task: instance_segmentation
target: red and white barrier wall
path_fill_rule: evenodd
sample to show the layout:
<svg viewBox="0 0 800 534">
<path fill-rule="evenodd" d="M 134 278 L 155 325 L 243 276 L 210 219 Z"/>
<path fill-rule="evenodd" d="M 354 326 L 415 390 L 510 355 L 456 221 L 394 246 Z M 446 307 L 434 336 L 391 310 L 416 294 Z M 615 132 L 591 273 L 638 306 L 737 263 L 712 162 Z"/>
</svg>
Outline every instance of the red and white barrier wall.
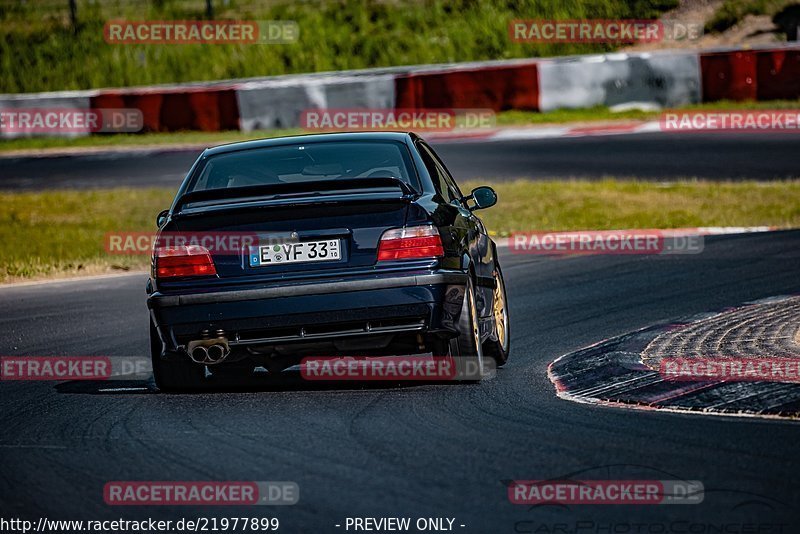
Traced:
<svg viewBox="0 0 800 534">
<path fill-rule="evenodd" d="M 88 110 L 91 106 L 91 99 L 95 91 L 66 91 L 62 92 L 25 94 L 13 95 L 0 95 L 0 111 L 16 110 L 38 108 L 56 108 L 68 110 Z M 89 135 L 89 128 L 78 128 L 58 134 L 63 137 L 72 137 Z M 0 127 L 0 138 L 11 138 L 23 135 L 14 131 L 9 131 L 4 127 Z"/>
<path fill-rule="evenodd" d="M 800 94 L 800 48 L 784 48 L 761 50 L 742 50 L 714 53 L 705 53 L 700 55 L 701 74 L 703 87 L 703 101 L 714 101 L 723 99 L 738 100 L 747 100 L 797 99 Z"/>
<path fill-rule="evenodd" d="M 237 102 L 235 86 L 223 87 L 173 88 L 143 88 L 108 90 L 102 90 L 90 98 L 91 108 L 132 108 L 142 110 L 143 120 L 143 131 L 154 132 L 188 130 L 212 131 L 233 130 L 238 129 L 240 115 Z"/>
<path fill-rule="evenodd" d="M 109 108 L 134 108 L 142 111 L 144 126 L 141 132 L 251 130 L 299 127 L 301 112 L 308 109 L 351 109 L 480 108 L 501 111 L 510 109 L 548 111 L 560 108 L 579 108 L 599 106 L 649 105 L 667 107 L 726 99 L 745 100 L 800 99 L 800 45 L 782 47 L 701 51 L 670 51 L 639 53 L 620 53 L 554 58 L 392 68 L 179 85 L 30 94 L 0 94 L 0 110 L 61 107 L 72 109 Z M 4 138 L 24 134 L 1 131 Z M 67 135 L 89 135 L 87 131 Z"/>
<path fill-rule="evenodd" d="M 631 104 L 665 107 L 674 107 L 701 102 L 700 62 L 698 54 L 674 52 L 655 54 L 610 54 L 547 60 L 539 62 L 539 108 L 542 112 L 562 108 L 585 108 L 597 106 L 612 106 Z"/>
<path fill-rule="evenodd" d="M 392 109 L 395 105 L 394 74 L 381 74 L 369 76 L 292 77 L 288 79 L 253 81 L 239 85 L 236 90 L 236 99 L 239 111 L 239 128 L 243 131 L 278 128 L 297 127 L 300 123 L 300 116 L 303 111 L 310 109 L 351 108 Z"/>
<path fill-rule="evenodd" d="M 472 67 L 438 68 L 423 69 L 396 76 L 394 81 L 396 109 L 432 108 L 481 108 L 499 111 L 512 109 L 527 110 L 539 110 L 539 82 L 536 61 L 492 62 Z"/>
</svg>

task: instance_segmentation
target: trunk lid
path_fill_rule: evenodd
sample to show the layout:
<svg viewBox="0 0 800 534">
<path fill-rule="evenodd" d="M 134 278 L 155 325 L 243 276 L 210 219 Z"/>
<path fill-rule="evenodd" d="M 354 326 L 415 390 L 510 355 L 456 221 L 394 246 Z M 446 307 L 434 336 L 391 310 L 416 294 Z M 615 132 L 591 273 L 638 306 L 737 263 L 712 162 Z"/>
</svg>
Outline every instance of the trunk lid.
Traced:
<svg viewBox="0 0 800 534">
<path fill-rule="evenodd" d="M 387 229 L 405 226 L 413 194 L 406 184 L 398 185 L 399 180 L 383 179 L 370 179 L 367 185 L 358 180 L 350 180 L 341 188 L 321 190 L 310 184 L 295 184 L 289 188 L 269 186 L 270 191 L 205 191 L 187 194 L 175 203 L 170 231 L 189 236 L 212 236 L 222 240 L 211 252 L 219 279 L 169 282 L 180 286 L 202 284 L 266 281 L 321 276 L 337 276 L 375 266 L 380 235 Z M 303 245 L 299 259 L 307 259 L 334 242 L 338 242 L 338 252 L 335 256 L 326 250 L 327 260 L 285 263 L 285 255 L 298 255 L 296 243 L 320 242 L 319 246 Z M 271 260 L 284 255 L 283 262 L 269 262 L 254 266 L 258 254 L 266 254 Z M 242 244 L 237 248 L 237 235 Z M 260 247 L 268 247 L 265 253 Z"/>
</svg>

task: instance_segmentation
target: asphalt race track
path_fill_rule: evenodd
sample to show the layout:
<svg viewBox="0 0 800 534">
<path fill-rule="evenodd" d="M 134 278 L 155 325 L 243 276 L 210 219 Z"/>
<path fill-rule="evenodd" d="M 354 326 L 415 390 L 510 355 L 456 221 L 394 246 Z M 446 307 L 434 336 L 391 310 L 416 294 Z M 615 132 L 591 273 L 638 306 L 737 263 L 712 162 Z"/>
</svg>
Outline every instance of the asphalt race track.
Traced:
<svg viewBox="0 0 800 534">
<path fill-rule="evenodd" d="M 512 356 L 495 378 L 476 385 L 433 385 L 329 388 L 292 381 L 281 387 L 255 377 L 244 391 L 182 395 L 158 394 L 150 382 L 1 382 L 3 409 L 0 413 L 0 504 L 5 516 L 54 519 L 165 518 L 223 516 L 279 516 L 283 532 L 343 532 L 347 516 L 451 517 L 458 532 L 698 532 L 797 532 L 800 519 L 797 450 L 800 422 L 639 411 L 580 404 L 558 399 L 546 375 L 547 365 L 560 355 L 613 336 L 682 316 L 800 291 L 800 230 L 708 238 L 703 254 L 679 256 L 620 256 L 549 258 L 502 253 L 511 306 Z M 148 350 L 144 276 L 136 274 L 116 278 L 0 288 L 1 321 L 0 346 L 3 355 L 142 355 Z M 289 507 L 211 508 L 179 507 L 108 507 L 103 500 L 103 484 L 116 480 L 292 480 L 300 485 L 300 503 Z M 510 504 L 504 484 L 513 479 L 550 479 L 684 479 L 701 481 L 706 489 L 701 504 L 644 506 L 524 506 Z M 758 531 L 743 530 L 744 522 L 762 525 Z M 784 149 L 784 160 L 796 157 L 796 151 Z"/>
<path fill-rule="evenodd" d="M 464 142 L 442 141 L 433 143 L 457 179 L 556 179 L 567 178 L 596 179 L 607 177 L 665 180 L 684 178 L 770 180 L 800 177 L 797 155 L 800 151 L 800 136 L 790 132 L 781 134 L 651 133 L 529 140 L 479 141 Z M 196 148 L 175 151 L 153 150 L 39 158 L 0 156 L 0 190 L 130 186 L 154 186 L 177 187 L 200 151 Z"/>
</svg>

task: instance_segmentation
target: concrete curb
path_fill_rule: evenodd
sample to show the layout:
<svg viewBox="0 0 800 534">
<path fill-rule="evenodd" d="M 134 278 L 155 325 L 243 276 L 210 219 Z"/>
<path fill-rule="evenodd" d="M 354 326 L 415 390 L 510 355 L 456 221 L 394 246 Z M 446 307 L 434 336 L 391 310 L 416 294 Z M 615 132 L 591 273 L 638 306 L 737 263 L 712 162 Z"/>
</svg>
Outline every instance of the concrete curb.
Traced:
<svg viewBox="0 0 800 534">
<path fill-rule="evenodd" d="M 746 303 L 737 307 L 688 317 L 669 323 L 656 325 L 602 341 L 588 347 L 562 356 L 552 362 L 548 368 L 548 377 L 554 385 L 558 396 L 566 400 L 588 404 L 638 409 L 712 415 L 800 419 L 800 386 L 783 382 L 740 382 L 718 379 L 670 380 L 644 361 L 643 354 L 650 349 L 656 339 L 664 335 L 683 336 L 683 332 L 705 322 L 727 320 L 735 323 L 743 314 L 752 313 L 759 315 L 764 307 L 796 306 L 797 296 L 782 296 Z M 687 355 L 670 352 L 664 358 L 681 358 Z"/>
</svg>

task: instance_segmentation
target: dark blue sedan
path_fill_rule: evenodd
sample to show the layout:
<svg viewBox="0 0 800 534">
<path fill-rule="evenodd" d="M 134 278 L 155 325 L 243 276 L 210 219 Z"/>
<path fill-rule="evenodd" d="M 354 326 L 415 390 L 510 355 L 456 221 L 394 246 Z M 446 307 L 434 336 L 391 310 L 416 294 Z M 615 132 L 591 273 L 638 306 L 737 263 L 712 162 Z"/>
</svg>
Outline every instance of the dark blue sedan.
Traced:
<svg viewBox="0 0 800 534">
<path fill-rule="evenodd" d="M 204 150 L 189 172 L 169 209 L 158 215 L 159 230 L 148 285 L 152 360 L 156 383 L 161 390 L 190 390 L 203 386 L 207 373 L 233 376 L 248 374 L 259 366 L 276 373 L 298 364 L 305 357 L 424 355 L 449 357 L 468 372 L 461 378 L 479 381 L 488 363 L 504 365 L 509 353 L 508 306 L 496 246 L 476 212 L 497 202 L 494 190 L 482 186 L 465 195 L 433 149 L 416 134 L 365 132 L 310 135 L 235 143 Z"/>
</svg>

